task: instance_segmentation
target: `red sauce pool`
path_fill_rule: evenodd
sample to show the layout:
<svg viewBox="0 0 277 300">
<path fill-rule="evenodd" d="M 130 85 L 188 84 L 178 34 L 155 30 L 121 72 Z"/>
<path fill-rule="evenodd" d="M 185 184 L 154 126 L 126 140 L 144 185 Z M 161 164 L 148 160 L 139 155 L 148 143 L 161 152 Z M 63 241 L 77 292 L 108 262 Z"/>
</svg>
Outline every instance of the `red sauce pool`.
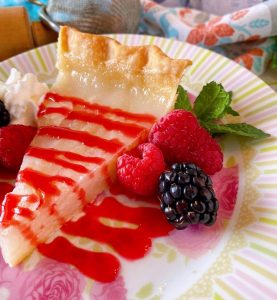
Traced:
<svg viewBox="0 0 277 300">
<path fill-rule="evenodd" d="M 120 270 L 120 257 L 130 260 L 135 260 L 143 258 L 151 248 L 153 239 L 159 237 L 165 236 L 173 229 L 163 217 L 158 205 L 158 199 L 151 199 L 152 204 L 156 203 L 156 207 L 131 207 L 120 203 L 117 199 L 118 196 L 123 194 L 128 197 L 131 196 L 117 185 L 110 187 L 111 196 L 105 197 L 99 205 L 93 204 L 88 204 L 84 209 L 85 215 L 75 222 L 68 222 L 62 228 L 63 232 L 73 236 L 84 237 L 109 246 L 114 250 L 114 253 L 89 251 L 75 246 L 69 241 L 63 237 L 58 237 L 48 244 L 42 244 L 38 246 L 38 249 L 43 255 L 61 262 L 70 264 L 74 266 L 83 274 L 95 280 L 102 282 L 110 282 L 116 279 Z M 29 180 L 41 180 L 41 188 L 42 193 L 55 193 L 59 192 L 53 186 L 49 178 L 42 178 L 35 172 L 29 171 L 22 175 Z M 102 223 L 101 218 L 107 218 L 113 220 L 125 222 L 133 225 L 132 228 L 122 227 L 111 227 Z M 13 186 L 6 183 L 0 183 L 2 201 L 7 191 L 8 192 L 12 191 Z M 13 195 L 13 199 L 8 202 L 13 209 L 6 210 L 12 214 L 20 198 Z M 22 209 L 16 212 L 25 216 L 31 218 L 30 211 Z M 149 198 L 138 197 L 133 195 L 132 201 L 146 201 L 149 203 Z M 26 228 L 22 228 L 22 232 L 28 235 L 28 239 L 36 239 Z M 3 226 L 6 220 L 10 220 L 13 215 L 3 214 Z M 26 200 L 33 203 L 38 200 L 31 196 Z M 55 178 L 58 180 L 63 180 L 63 178 Z"/>
<path fill-rule="evenodd" d="M 120 262 L 118 258 L 120 256 L 126 259 L 133 260 L 143 258 L 148 252 L 151 247 L 153 238 L 165 236 L 172 230 L 172 226 L 170 226 L 162 215 L 159 207 L 132 207 L 124 205 L 117 200 L 115 196 L 104 197 L 100 205 L 89 204 L 84 208 L 85 215 L 75 222 L 69 222 L 62 227 L 63 232 L 74 236 L 85 237 L 103 244 L 109 245 L 114 250 L 115 254 L 104 252 L 99 253 L 85 250 L 77 247 L 69 242 L 64 237 L 59 237 L 49 244 L 41 244 L 38 249 L 43 255 L 56 260 L 74 265 L 79 271 L 93 279 L 103 282 L 109 282 L 115 280 L 120 269 Z M 117 227 L 111 227 L 106 225 L 101 222 L 100 218 L 108 218 L 114 220 L 126 222 L 135 225 L 135 228 Z"/>
<path fill-rule="evenodd" d="M 61 262 L 70 264 L 74 266 L 85 275 L 95 280 L 102 282 L 111 282 L 116 278 L 118 273 L 120 269 L 120 264 L 118 260 L 114 255 L 107 253 L 93 252 L 82 249 L 75 246 L 66 239 L 62 237 L 57 237 L 52 243 L 48 244 L 43 244 L 38 247 L 39 251 L 44 255 Z"/>
</svg>

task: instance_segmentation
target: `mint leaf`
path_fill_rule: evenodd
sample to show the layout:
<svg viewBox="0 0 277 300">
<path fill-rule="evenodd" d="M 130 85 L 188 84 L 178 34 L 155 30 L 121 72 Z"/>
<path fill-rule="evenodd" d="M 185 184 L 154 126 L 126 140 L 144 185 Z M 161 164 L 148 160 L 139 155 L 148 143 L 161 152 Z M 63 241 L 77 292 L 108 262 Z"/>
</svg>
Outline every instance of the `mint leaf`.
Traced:
<svg viewBox="0 0 277 300">
<path fill-rule="evenodd" d="M 208 121 L 218 119 L 224 116 L 226 112 L 226 108 L 230 106 L 231 100 L 232 100 L 231 93 L 225 91 L 222 85 L 212 81 L 204 86 L 202 90 L 196 99 L 194 106 L 194 111 L 199 120 L 204 121 Z"/>
<path fill-rule="evenodd" d="M 177 99 L 175 105 L 175 109 L 184 109 L 188 111 L 191 111 L 192 109 L 191 103 L 190 103 L 188 95 L 186 90 L 180 85 L 179 84 L 177 91 Z"/>
<path fill-rule="evenodd" d="M 239 113 L 237 111 L 233 110 L 231 106 L 228 106 L 225 111 L 226 113 L 231 115 L 234 116 L 239 116 Z"/>
<path fill-rule="evenodd" d="M 255 127 L 251 125 L 245 123 L 229 124 L 217 124 L 201 122 L 201 125 L 207 129 L 211 134 L 224 133 L 228 133 L 247 137 L 259 139 L 260 138 L 265 138 L 269 136 L 271 136 L 270 135 Z"/>
<path fill-rule="evenodd" d="M 230 104 L 232 100 L 232 93 L 233 95 L 232 91 L 230 91 L 228 92 L 230 97 L 230 101 L 229 106 L 226 107 L 224 114 L 229 114 L 233 116 L 239 116 L 239 113 L 237 111 L 233 110 L 231 106 L 230 105 Z"/>
</svg>

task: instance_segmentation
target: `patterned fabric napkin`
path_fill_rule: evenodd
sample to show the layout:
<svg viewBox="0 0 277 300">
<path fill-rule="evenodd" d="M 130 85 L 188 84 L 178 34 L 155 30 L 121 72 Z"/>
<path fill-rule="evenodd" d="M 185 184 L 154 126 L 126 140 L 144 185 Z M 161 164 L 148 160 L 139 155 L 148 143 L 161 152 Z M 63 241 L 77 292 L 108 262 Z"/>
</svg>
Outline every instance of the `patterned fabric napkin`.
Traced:
<svg viewBox="0 0 277 300">
<path fill-rule="evenodd" d="M 138 31 L 145 34 L 164 36 L 169 38 L 173 38 L 203 47 L 210 48 L 219 53 L 233 59 L 258 75 L 262 74 L 270 61 L 277 66 L 277 36 L 277 17 L 277 0 L 272 0 L 261 2 L 265 0 L 242 0 L 238 1 L 232 0 L 160 0 L 153 1 L 149 0 L 141 0 L 142 8 L 143 13 Z M 0 0 L 0 6 L 25 6 L 29 12 L 31 20 L 38 20 L 38 7 L 25 0 Z M 245 8 L 241 10 L 234 11 L 239 3 L 239 7 L 246 7 L 250 4 L 260 3 L 249 8 Z M 60 7 L 61 13 L 68 10 L 68 3 L 77 3 L 77 1 L 69 1 L 65 7 Z M 209 13 L 206 11 L 219 13 L 233 12 L 220 16 Z M 49 0 L 39 0 L 47 5 Z M 194 9 L 195 8 L 204 9 L 206 12 Z M 109 33 L 108 28 L 104 29 Z"/>
<path fill-rule="evenodd" d="M 140 32 L 142 33 L 169 37 L 207 48 L 211 48 L 215 51 L 220 53 L 233 59 L 255 73 L 259 75 L 263 73 L 268 63 L 273 57 L 273 53 L 277 51 L 277 40 L 273 36 L 277 36 L 277 0 L 270 0 L 251 7 L 220 16 L 193 9 L 186 7 L 169 7 L 168 3 L 164 6 L 155 2 L 164 2 L 158 1 L 142 0 L 143 10 L 143 19 L 140 25 Z"/>
</svg>

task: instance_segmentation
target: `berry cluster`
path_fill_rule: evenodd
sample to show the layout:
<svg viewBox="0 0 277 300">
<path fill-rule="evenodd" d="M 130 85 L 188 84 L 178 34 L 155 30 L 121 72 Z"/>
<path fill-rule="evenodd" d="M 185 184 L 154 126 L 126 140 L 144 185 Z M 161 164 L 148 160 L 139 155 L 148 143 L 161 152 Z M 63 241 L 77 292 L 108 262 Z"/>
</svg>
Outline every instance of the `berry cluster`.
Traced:
<svg viewBox="0 0 277 300">
<path fill-rule="evenodd" d="M 161 208 L 165 215 L 169 223 L 176 227 L 178 229 L 183 229 L 192 224 L 196 224 L 200 223 L 209 226 L 214 224 L 216 220 L 218 207 L 218 201 L 215 197 L 214 191 L 212 187 L 212 182 L 209 176 L 204 173 L 201 169 L 194 164 L 190 163 L 176 163 L 171 166 L 171 171 L 166 171 L 161 174 L 160 178 L 159 189 L 161 205 Z"/>
<path fill-rule="evenodd" d="M 209 226 L 214 224 L 217 216 L 218 204 L 212 185 L 212 181 L 207 174 L 213 174 L 222 168 L 223 158 L 223 154 L 219 145 L 205 129 L 201 127 L 196 117 L 190 112 L 181 109 L 177 109 L 162 117 L 159 121 L 153 125 L 149 135 L 149 143 L 140 145 L 129 153 L 126 153 L 117 159 L 117 177 L 120 183 L 130 191 L 140 195 L 154 195 L 158 186 L 161 205 L 161 208 L 170 224 L 174 226 L 178 229 L 183 229 L 192 224 L 196 224 L 200 223 Z M 166 167 L 166 162 L 172 164 L 171 171 L 164 171 Z"/>
</svg>

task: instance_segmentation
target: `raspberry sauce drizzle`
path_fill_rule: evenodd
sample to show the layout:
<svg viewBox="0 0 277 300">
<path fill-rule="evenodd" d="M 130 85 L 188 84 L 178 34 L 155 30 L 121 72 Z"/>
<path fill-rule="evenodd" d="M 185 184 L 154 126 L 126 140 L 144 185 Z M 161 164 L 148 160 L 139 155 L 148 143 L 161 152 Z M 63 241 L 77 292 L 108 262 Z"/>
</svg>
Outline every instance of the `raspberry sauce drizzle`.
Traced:
<svg viewBox="0 0 277 300">
<path fill-rule="evenodd" d="M 44 106 L 47 101 L 55 103 L 71 103 L 74 107 L 79 106 L 83 107 L 86 110 L 90 110 L 95 112 L 98 114 L 113 114 L 113 115 L 137 122 L 143 122 L 152 124 L 156 121 L 155 117 L 149 114 L 141 114 L 128 112 L 123 110 L 97 104 L 90 103 L 82 99 L 73 97 L 68 97 L 60 95 L 53 93 L 47 93 L 44 99 L 44 103 L 40 107 L 38 112 L 38 116 L 42 116 L 47 114 L 52 113 L 50 107 Z M 67 115 L 66 109 L 68 108 L 64 108 L 62 114 Z"/>
<path fill-rule="evenodd" d="M 110 282 L 116 279 L 118 273 L 120 268 L 120 264 L 117 258 L 111 254 L 107 253 L 93 252 L 82 249 L 75 246 L 66 239 L 62 237 L 57 237 L 52 243 L 48 244 L 43 244 L 38 247 L 39 252 L 46 256 L 56 260 L 64 263 L 68 263 L 74 266 L 78 269 L 85 275 L 91 278 L 101 282 Z"/>
<path fill-rule="evenodd" d="M 116 121 L 104 117 L 98 114 L 85 112 L 83 111 L 73 111 L 68 115 L 66 119 L 69 120 L 78 120 L 95 124 L 103 126 L 106 130 L 116 130 L 121 132 L 125 135 L 129 137 L 135 137 L 139 135 L 143 130 L 146 130 L 146 128 L 133 123 L 131 123 Z"/>
<path fill-rule="evenodd" d="M 44 102 L 40 107 L 38 115 L 41 116 L 48 113 L 52 113 L 56 112 L 68 117 L 69 120 L 78 119 L 88 122 L 99 124 L 109 130 L 120 130 L 124 135 L 141 139 L 145 136 L 147 130 L 145 127 L 132 123 L 126 122 L 129 120 L 137 122 L 152 123 L 155 121 L 155 117 L 148 115 L 132 113 L 119 109 L 115 109 L 97 104 L 93 104 L 81 99 L 62 96 L 50 93 L 45 96 Z M 62 139 L 76 141 L 81 143 L 89 147 L 94 147 L 111 154 L 118 153 L 123 150 L 123 145 L 118 139 L 112 139 L 108 140 L 85 131 L 74 130 L 66 127 L 54 126 L 46 126 L 39 128 L 37 135 L 51 137 L 54 139 Z M 56 187 L 56 182 L 63 182 L 74 187 L 73 192 L 77 193 L 84 206 L 86 203 L 85 192 L 77 186 L 72 179 L 61 176 L 48 176 L 27 168 L 19 173 L 18 181 L 25 182 L 37 190 L 40 205 L 44 202 L 46 198 L 49 199 L 53 196 L 60 196 L 60 190 Z M 39 158 L 56 164 L 66 169 L 70 169 L 80 173 L 90 173 L 90 169 L 77 161 L 82 162 L 100 164 L 106 161 L 100 157 L 87 157 L 68 151 L 62 151 L 55 149 L 49 149 L 34 147 L 30 147 L 27 155 Z M 9 226 L 14 215 L 20 215 L 28 218 L 32 218 L 32 211 L 18 207 L 20 200 L 19 198 L 26 197 L 26 195 L 21 196 L 10 194 L 2 207 L 1 222 L 5 226 Z M 47 107 L 48 102 L 67 103 L 72 104 L 72 109 L 65 107 Z M 108 115 L 114 115 L 126 119 L 126 121 L 116 121 L 108 119 Z M 48 208 L 59 217 L 53 206 Z M 90 113 L 80 111 L 81 108 L 92 112 Z M 74 111 L 77 106 L 78 110 Z"/>
<path fill-rule="evenodd" d="M 0 182 L 0 223 L 1 221 L 1 220 L 3 208 L 5 204 L 3 203 L 5 198 L 5 195 L 13 190 L 13 185 L 9 184 L 11 183 L 4 182 Z M 2 176 L 1 178 L 3 178 Z"/>
<path fill-rule="evenodd" d="M 0 222 L 3 227 L 7 227 L 12 223 L 13 215 L 19 215 L 26 218 L 32 219 L 33 215 L 33 212 L 27 208 L 21 207 L 18 206 L 21 200 L 28 202 L 33 203 L 37 200 L 37 208 L 48 199 L 54 196 L 60 195 L 60 191 L 56 185 L 57 181 L 68 185 L 69 186 L 74 186 L 75 182 L 70 178 L 62 176 L 50 176 L 29 168 L 27 168 L 19 172 L 18 177 L 19 182 L 25 182 L 32 185 L 32 186 L 36 186 L 37 191 L 40 195 L 36 196 L 34 194 L 26 195 L 7 194 L 2 204 Z M 63 221 L 56 210 L 54 205 L 50 205 L 49 208 L 53 215 L 54 213 L 61 223 Z M 78 191 L 78 195 L 84 196 L 81 189 Z M 36 241 L 31 240 L 31 243 L 35 243 Z M 84 199 L 79 199 L 82 201 Z M 29 231 L 31 232 L 31 228 Z"/>
<path fill-rule="evenodd" d="M 48 114 L 55 114 L 53 113 L 64 115 L 62 116 L 66 116 L 72 111 L 69 108 L 65 107 L 48 107 L 46 106 L 42 103 L 39 108 L 38 115 L 38 117 L 41 117 Z"/>
<path fill-rule="evenodd" d="M 47 257 L 71 264 L 78 268 L 80 272 L 96 280 L 104 282 L 109 282 L 117 278 L 118 270 L 118 265 L 108 262 L 111 256 L 119 263 L 118 255 L 127 259 L 134 260 L 142 258 L 147 254 L 152 244 L 152 239 L 159 237 L 165 236 L 173 229 L 163 217 L 158 206 L 156 207 L 132 207 L 122 204 L 113 196 L 108 196 L 103 199 L 100 205 L 93 204 L 89 204 L 84 208 L 85 215 L 75 222 L 69 222 L 62 227 L 62 231 L 73 236 L 85 237 L 110 246 L 117 254 L 113 254 L 102 252 L 103 260 L 102 265 L 94 264 L 93 259 L 85 255 L 84 251 L 89 252 L 92 257 L 98 253 L 81 249 L 69 243 L 64 246 L 64 238 L 59 237 L 49 244 L 43 244 L 39 246 L 39 251 Z M 118 227 L 117 228 L 102 224 L 101 218 L 108 218 L 113 220 L 126 222 L 136 227 L 134 228 Z M 112 278 L 106 274 L 115 274 Z M 92 268 L 95 274 L 90 274 Z"/>
<path fill-rule="evenodd" d="M 60 190 L 58 188 L 55 184 L 55 182 L 61 182 L 66 184 L 70 186 L 73 186 L 75 182 L 71 178 L 62 176 L 57 176 L 59 175 L 53 176 L 44 174 L 41 172 L 28 168 L 25 169 L 21 171 L 20 170 L 18 177 L 18 181 L 23 182 L 25 182 L 32 185 L 36 187 L 36 189 L 40 192 L 41 196 L 41 198 L 45 199 L 47 197 L 56 196 L 60 194 Z"/>
<path fill-rule="evenodd" d="M 40 115 L 53 114 L 55 113 L 63 115 L 65 118 L 65 120 L 71 120 L 69 121 L 75 120 L 82 121 L 88 123 L 99 125 L 103 127 L 107 130 L 116 130 L 121 132 L 125 135 L 129 137 L 135 137 L 139 135 L 143 130 L 147 130 L 147 128 L 136 124 L 135 123 L 125 122 L 113 120 L 109 118 L 93 112 L 76 111 L 72 111 L 65 107 L 44 107 Z"/>
<path fill-rule="evenodd" d="M 105 160 L 99 157 L 86 157 L 72 152 L 57 150 L 52 148 L 48 148 L 30 147 L 26 155 L 49 161 L 56 164 L 68 169 L 81 173 L 88 173 L 89 171 L 88 169 L 81 164 L 75 163 L 73 163 L 65 159 L 63 159 L 63 157 L 68 159 L 71 160 L 84 162 L 91 163 L 100 164 Z"/>
<path fill-rule="evenodd" d="M 69 129 L 71 128 L 52 126 L 46 126 L 42 127 L 38 130 L 37 136 L 42 136 L 47 135 L 54 138 L 59 138 L 76 141 L 80 142 L 89 147 L 95 147 L 103 150 L 108 153 L 116 153 L 124 145 L 116 139 L 109 140 L 93 135 L 88 132 L 75 130 Z"/>
</svg>

